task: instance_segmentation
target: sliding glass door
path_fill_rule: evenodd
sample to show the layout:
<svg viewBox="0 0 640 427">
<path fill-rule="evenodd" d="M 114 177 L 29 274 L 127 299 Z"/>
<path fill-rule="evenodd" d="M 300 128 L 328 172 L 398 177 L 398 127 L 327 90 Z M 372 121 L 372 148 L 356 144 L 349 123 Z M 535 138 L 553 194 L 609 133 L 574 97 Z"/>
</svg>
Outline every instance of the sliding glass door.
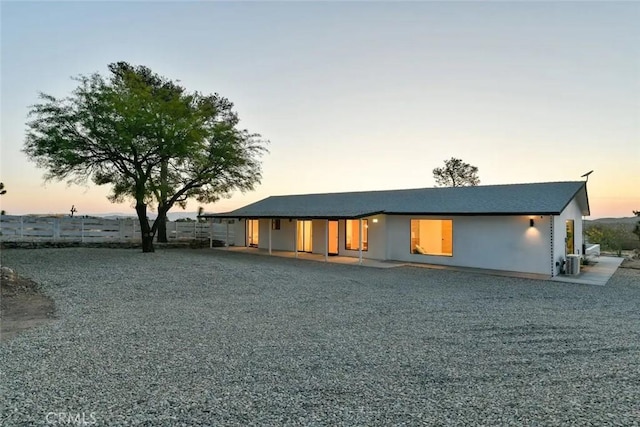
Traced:
<svg viewBox="0 0 640 427">
<path fill-rule="evenodd" d="M 328 255 L 339 255 L 339 239 L 338 234 L 339 224 L 337 220 L 329 220 L 328 223 L 329 230 L 328 228 Z"/>
<path fill-rule="evenodd" d="M 254 247 L 258 247 L 259 239 L 259 220 L 255 219 L 247 220 L 247 246 Z"/>
<path fill-rule="evenodd" d="M 312 252 L 312 220 L 298 220 L 297 223 L 297 250 L 301 252 Z"/>
</svg>

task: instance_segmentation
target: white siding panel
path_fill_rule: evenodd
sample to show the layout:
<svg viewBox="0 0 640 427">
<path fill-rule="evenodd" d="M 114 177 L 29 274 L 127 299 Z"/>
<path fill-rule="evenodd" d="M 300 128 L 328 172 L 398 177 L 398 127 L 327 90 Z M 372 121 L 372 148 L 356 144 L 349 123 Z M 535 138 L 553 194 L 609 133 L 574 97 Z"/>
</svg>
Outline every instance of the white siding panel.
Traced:
<svg viewBox="0 0 640 427">
<path fill-rule="evenodd" d="M 325 254 L 326 243 L 325 238 L 326 224 L 326 220 L 312 220 L 312 253 L 321 254 Z"/>
<path fill-rule="evenodd" d="M 273 250 L 295 251 L 295 228 L 296 224 L 295 220 L 281 219 L 280 222 L 280 230 L 272 230 L 272 246 Z"/>
<path fill-rule="evenodd" d="M 421 263 L 535 273 L 550 275 L 550 217 L 510 216 L 391 216 L 387 218 L 389 241 L 389 259 Z M 453 219 L 453 256 L 435 256 L 412 254 L 410 250 L 410 219 Z M 535 225 L 530 228 L 529 221 L 534 218 Z"/>
<path fill-rule="evenodd" d="M 247 246 L 246 231 L 246 225 L 247 227 L 246 219 L 240 219 L 236 220 L 234 224 L 230 224 L 230 226 L 235 228 L 234 232 L 235 240 L 235 246 Z"/>
</svg>

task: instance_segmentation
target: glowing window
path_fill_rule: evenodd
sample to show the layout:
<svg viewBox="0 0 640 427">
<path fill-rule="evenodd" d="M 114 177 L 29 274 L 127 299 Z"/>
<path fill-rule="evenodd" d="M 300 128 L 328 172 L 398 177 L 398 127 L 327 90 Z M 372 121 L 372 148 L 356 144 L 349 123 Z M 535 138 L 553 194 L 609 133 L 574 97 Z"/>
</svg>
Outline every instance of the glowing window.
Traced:
<svg viewBox="0 0 640 427">
<path fill-rule="evenodd" d="M 452 245 L 452 220 L 439 220 L 411 219 L 411 253 L 416 254 L 443 256 L 453 256 Z"/>
</svg>

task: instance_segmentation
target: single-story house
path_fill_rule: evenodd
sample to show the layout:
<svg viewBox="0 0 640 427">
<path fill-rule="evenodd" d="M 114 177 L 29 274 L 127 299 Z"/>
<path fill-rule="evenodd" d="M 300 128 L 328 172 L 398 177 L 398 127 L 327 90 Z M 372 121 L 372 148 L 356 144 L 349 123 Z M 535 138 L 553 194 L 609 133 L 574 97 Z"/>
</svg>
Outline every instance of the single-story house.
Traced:
<svg viewBox="0 0 640 427">
<path fill-rule="evenodd" d="M 335 255 L 380 260 L 387 260 L 532 273 L 553 276 L 559 274 L 564 259 L 571 254 L 580 255 L 583 247 L 582 217 L 590 214 L 585 181 L 459 187 L 273 196 L 227 213 L 202 215 L 206 217 L 233 221 L 236 246 L 240 241 L 246 246 L 262 249 Z"/>
</svg>

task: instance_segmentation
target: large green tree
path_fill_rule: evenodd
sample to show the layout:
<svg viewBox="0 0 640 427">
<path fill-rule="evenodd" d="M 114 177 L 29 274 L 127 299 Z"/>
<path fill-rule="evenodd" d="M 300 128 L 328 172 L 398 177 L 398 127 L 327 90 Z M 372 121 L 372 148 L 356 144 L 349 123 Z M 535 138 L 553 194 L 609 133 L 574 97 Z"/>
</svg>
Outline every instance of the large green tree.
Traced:
<svg viewBox="0 0 640 427">
<path fill-rule="evenodd" d="M 143 252 L 152 252 L 154 236 L 171 208 L 177 204 L 183 206 L 191 197 L 203 203 L 210 203 L 237 190 L 251 190 L 261 179 L 260 155 L 265 151 L 265 142 L 260 136 L 238 127 L 239 120 L 229 100 L 216 94 L 208 95 L 188 91 L 177 83 L 154 73 L 149 68 L 120 62 L 109 65 L 109 74 L 105 77 L 97 73 L 76 78 L 79 84 L 69 97 L 60 98 L 41 93 L 39 103 L 31 107 L 24 152 L 41 167 L 47 170 L 44 178 L 81 183 L 91 180 L 98 185 L 111 185 L 110 201 L 134 200 L 142 234 Z M 149 204 L 157 206 L 157 220 L 151 224 L 147 217 Z"/>
<path fill-rule="evenodd" d="M 453 157 L 449 160 L 445 160 L 445 166 L 440 168 L 433 169 L 433 175 L 437 186 L 444 187 L 477 186 L 480 182 L 478 175 L 478 168 L 462 161 L 461 159 L 453 158 Z"/>
</svg>

